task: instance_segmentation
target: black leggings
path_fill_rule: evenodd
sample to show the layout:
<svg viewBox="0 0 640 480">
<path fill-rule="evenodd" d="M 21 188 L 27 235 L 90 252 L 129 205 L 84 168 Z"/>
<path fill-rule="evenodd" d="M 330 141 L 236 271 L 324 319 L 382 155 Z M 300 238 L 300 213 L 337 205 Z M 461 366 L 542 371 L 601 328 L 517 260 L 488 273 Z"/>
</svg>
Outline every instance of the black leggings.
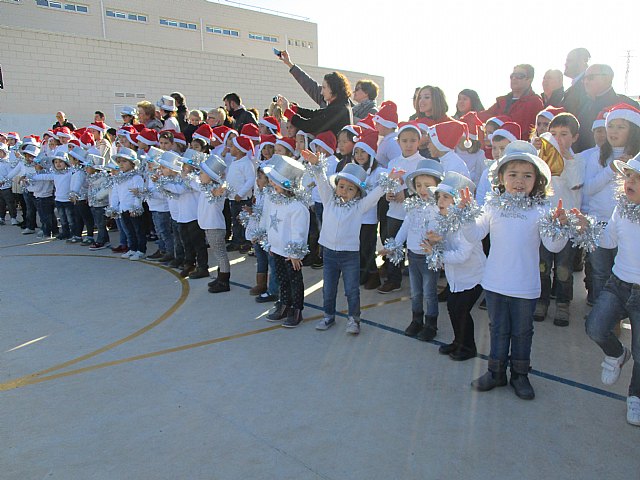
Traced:
<svg viewBox="0 0 640 480">
<path fill-rule="evenodd" d="M 276 254 L 272 254 L 275 260 L 275 273 L 280 287 L 279 294 L 279 302 L 283 305 L 291 307 L 299 310 L 303 310 L 304 294 L 304 286 L 302 270 L 294 270 L 290 261 L 286 261 L 286 258 Z"/>
<path fill-rule="evenodd" d="M 471 289 L 458 292 L 451 292 L 448 297 L 447 302 L 447 307 L 454 333 L 454 342 L 463 348 L 475 352 L 476 348 L 474 337 L 474 326 L 473 319 L 470 312 L 482 292 L 482 287 L 477 285 Z"/>
<path fill-rule="evenodd" d="M 189 266 L 197 264 L 198 268 L 208 268 L 208 257 L 207 244 L 204 230 L 201 229 L 196 219 L 192 221 L 187 223 L 179 223 L 180 231 L 180 235 L 183 241 L 185 256 L 184 260 L 185 264 Z"/>
</svg>

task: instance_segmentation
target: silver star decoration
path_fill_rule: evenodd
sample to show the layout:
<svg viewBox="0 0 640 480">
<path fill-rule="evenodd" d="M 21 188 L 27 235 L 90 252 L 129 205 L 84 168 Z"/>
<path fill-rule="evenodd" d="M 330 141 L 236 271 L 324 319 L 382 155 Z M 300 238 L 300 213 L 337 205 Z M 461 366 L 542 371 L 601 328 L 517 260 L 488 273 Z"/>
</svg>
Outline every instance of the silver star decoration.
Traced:
<svg viewBox="0 0 640 480">
<path fill-rule="evenodd" d="M 270 216 L 271 222 L 269 227 L 277 232 L 278 232 L 278 225 L 282 220 L 277 217 L 277 212 L 271 215 Z"/>
</svg>

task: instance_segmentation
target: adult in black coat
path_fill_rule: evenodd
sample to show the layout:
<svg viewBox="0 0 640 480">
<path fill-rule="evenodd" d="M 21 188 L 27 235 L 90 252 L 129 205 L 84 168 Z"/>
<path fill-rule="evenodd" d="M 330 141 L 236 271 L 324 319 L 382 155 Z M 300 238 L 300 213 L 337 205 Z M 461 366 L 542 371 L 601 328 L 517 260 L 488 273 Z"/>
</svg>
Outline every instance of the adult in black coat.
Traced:
<svg viewBox="0 0 640 480">
<path fill-rule="evenodd" d="M 223 98 L 224 104 L 226 109 L 234 120 L 234 128 L 239 132 L 241 132 L 243 126 L 247 124 L 257 124 L 257 121 L 253 114 L 245 108 L 240 97 L 235 93 L 229 93 Z"/>
<path fill-rule="evenodd" d="M 302 108 L 290 103 L 285 97 L 279 96 L 277 103 L 283 110 L 289 122 L 299 129 L 314 135 L 326 131 L 331 131 L 337 136 L 343 127 L 353 123 L 353 119 L 350 101 L 351 90 L 348 79 L 339 72 L 333 72 L 324 76 L 322 87 L 322 97 L 328 105 L 324 108 L 313 110 Z"/>
<path fill-rule="evenodd" d="M 590 58 L 590 54 L 588 50 L 584 48 L 576 48 L 568 53 L 565 63 L 564 75 L 572 80 L 572 85 L 564 92 L 564 96 L 561 105 L 570 113 L 577 116 L 587 97 L 583 81 L 584 75 L 588 67 L 588 63 Z"/>
<path fill-rule="evenodd" d="M 175 101 L 177 109 L 176 117 L 179 124 L 180 130 L 184 135 L 186 127 L 189 125 L 188 120 L 188 116 L 189 112 L 186 103 L 186 99 L 184 95 L 179 92 L 175 92 L 170 95 Z"/>
<path fill-rule="evenodd" d="M 68 121 L 64 112 L 60 111 L 55 114 L 57 115 L 56 116 L 57 121 L 54 125 L 53 123 L 52 129 L 54 129 L 63 127 L 67 127 L 72 131 L 76 130 L 74 124 Z"/>
</svg>

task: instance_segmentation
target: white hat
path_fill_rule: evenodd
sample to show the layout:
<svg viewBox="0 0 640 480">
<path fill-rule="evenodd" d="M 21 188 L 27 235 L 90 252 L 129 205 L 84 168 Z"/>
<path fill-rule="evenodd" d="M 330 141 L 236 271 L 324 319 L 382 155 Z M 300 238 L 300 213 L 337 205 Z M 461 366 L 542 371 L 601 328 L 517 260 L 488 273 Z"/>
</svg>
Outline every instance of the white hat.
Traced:
<svg viewBox="0 0 640 480">
<path fill-rule="evenodd" d="M 197 151 L 193 149 L 189 148 L 182 155 L 182 162 L 195 168 L 199 168 L 200 163 L 207 158 L 207 154 Z"/>
<path fill-rule="evenodd" d="M 172 96 L 163 95 L 160 100 L 156 103 L 156 106 L 165 111 L 177 111 L 177 108 L 175 104 L 175 100 Z"/>
<path fill-rule="evenodd" d="M 158 162 L 160 165 L 171 170 L 175 172 L 181 172 L 183 163 L 183 158 L 177 153 L 173 151 L 165 151 L 159 159 Z"/>
<path fill-rule="evenodd" d="M 84 160 L 88 152 L 81 147 L 75 145 L 69 150 L 68 154 L 77 160 L 82 163 L 84 163 Z"/>
<path fill-rule="evenodd" d="M 113 160 L 117 162 L 117 159 L 120 158 L 127 160 L 133 163 L 135 167 L 139 167 L 140 161 L 137 156 L 137 154 L 134 150 L 124 147 L 120 147 L 119 149 L 113 157 L 112 156 Z"/>
<path fill-rule="evenodd" d="M 475 192 L 476 187 L 475 183 L 465 176 L 455 171 L 448 171 L 441 182 L 435 189 L 436 192 L 440 191 L 448 194 L 454 197 L 458 197 L 460 191 L 468 188 L 472 194 Z"/>
<path fill-rule="evenodd" d="M 306 171 L 302 164 L 291 157 L 276 154 L 271 157 L 268 165 L 264 166 L 262 170 L 268 178 L 286 190 L 293 190 L 299 185 L 302 178 Z"/>
<path fill-rule="evenodd" d="M 636 173 L 640 174 L 640 153 L 634 157 L 626 162 L 619 160 L 614 160 L 614 166 L 622 175 L 627 176 L 631 173 Z"/>
<path fill-rule="evenodd" d="M 537 151 L 531 143 L 521 140 L 517 140 L 512 142 L 505 147 L 504 155 L 493 164 L 490 168 L 488 174 L 492 184 L 497 185 L 499 181 L 498 176 L 501 167 L 512 161 L 516 160 L 525 161 L 533 164 L 543 177 L 545 177 L 547 186 L 551 181 L 551 172 L 547 163 L 537 156 Z"/>
<path fill-rule="evenodd" d="M 60 160 L 64 161 L 67 165 L 71 165 L 68 157 L 66 153 L 62 150 L 56 150 L 52 158 L 52 161 L 57 159 Z"/>
<path fill-rule="evenodd" d="M 361 166 L 355 163 L 350 163 L 345 165 L 343 169 L 339 173 L 332 175 L 329 179 L 330 183 L 337 187 L 338 180 L 342 177 L 357 186 L 360 191 L 362 196 L 366 196 L 366 183 L 367 173 Z"/>
<path fill-rule="evenodd" d="M 40 148 L 35 144 L 31 143 L 29 144 L 23 145 L 22 149 L 21 149 L 23 154 L 28 154 L 34 157 L 37 157 L 40 153 Z"/>
<path fill-rule="evenodd" d="M 161 157 L 164 152 L 164 151 L 156 147 L 152 146 L 151 146 L 147 152 L 143 154 L 139 155 L 140 159 L 144 160 L 148 162 L 157 163 L 159 158 Z"/>
<path fill-rule="evenodd" d="M 82 162 L 85 166 L 94 168 L 97 170 L 102 170 L 106 163 L 106 159 L 102 156 L 89 153 Z"/>
<path fill-rule="evenodd" d="M 120 116 L 126 115 L 135 117 L 137 115 L 137 111 L 135 107 L 129 106 L 124 106 L 120 111 Z"/>
</svg>

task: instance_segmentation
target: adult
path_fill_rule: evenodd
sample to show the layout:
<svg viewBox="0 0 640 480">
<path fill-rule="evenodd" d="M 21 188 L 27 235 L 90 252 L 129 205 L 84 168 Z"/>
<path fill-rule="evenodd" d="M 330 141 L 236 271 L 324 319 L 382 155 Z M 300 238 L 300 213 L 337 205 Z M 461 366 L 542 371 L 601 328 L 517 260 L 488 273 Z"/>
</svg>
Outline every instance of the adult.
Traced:
<svg viewBox="0 0 640 480">
<path fill-rule="evenodd" d="M 339 72 L 333 72 L 324 76 L 322 87 L 322 94 L 327 107 L 316 110 L 305 109 L 292 104 L 283 96 L 278 97 L 278 105 L 285 111 L 285 115 L 293 126 L 308 133 L 315 135 L 325 131 L 332 131 L 336 136 L 347 125 L 353 124 L 352 110 L 350 104 L 350 87 L 348 79 Z"/>
<path fill-rule="evenodd" d="M 541 95 L 543 102 L 545 108 L 549 106 L 560 107 L 564 97 L 563 74 L 560 70 L 554 69 L 549 69 L 544 75 L 542 82 L 543 93 Z"/>
<path fill-rule="evenodd" d="M 528 141 L 531 132 L 535 125 L 536 116 L 544 107 L 541 97 L 534 92 L 531 86 L 534 76 L 534 67 L 528 64 L 520 64 L 515 66 L 510 76 L 510 80 L 511 92 L 503 96 L 497 97 L 496 103 L 486 110 L 479 112 L 478 116 L 485 123 L 489 118 L 501 115 L 507 115 L 521 127 L 521 139 Z"/>
<path fill-rule="evenodd" d="M 358 80 L 354 88 L 353 99 L 356 103 L 352 108 L 353 117 L 354 123 L 355 123 L 367 117 L 370 113 L 374 115 L 379 112 L 378 111 L 376 99 L 379 92 L 379 86 L 373 81 L 369 79 Z"/>
<path fill-rule="evenodd" d="M 418 93 L 417 103 L 418 105 L 418 118 L 425 118 L 429 119 L 435 123 L 439 123 L 452 120 L 447 114 L 449 108 L 443 90 L 438 87 L 428 85 L 421 88 Z"/>
<path fill-rule="evenodd" d="M 247 124 L 257 124 L 257 121 L 254 115 L 245 108 L 239 95 L 235 93 L 228 93 L 223 99 L 226 110 L 234 120 L 234 128 L 239 132 L 241 132 L 243 126 Z"/>
<path fill-rule="evenodd" d="M 66 127 L 73 131 L 75 130 L 75 126 L 70 122 L 68 121 L 64 112 L 60 111 L 56 113 L 56 117 L 57 121 L 52 127 L 54 129 L 59 128 Z"/>
<path fill-rule="evenodd" d="M 459 92 L 456 104 L 456 112 L 453 118 L 458 119 L 471 111 L 478 112 L 483 111 L 484 107 L 477 92 L 471 89 L 464 89 Z"/>
<path fill-rule="evenodd" d="M 159 131 L 163 128 L 163 124 L 156 117 L 156 107 L 150 102 L 145 100 L 140 102 L 136 105 L 138 113 L 138 120 L 140 123 L 145 125 L 145 127 L 154 130 Z"/>
<path fill-rule="evenodd" d="M 584 85 L 583 80 L 584 75 L 589 65 L 590 55 L 589 51 L 585 48 L 576 48 L 568 53 L 565 62 L 564 75 L 572 80 L 572 85 L 565 91 L 562 104 L 565 109 L 576 116 L 587 99 L 587 96 Z"/>
<path fill-rule="evenodd" d="M 186 105 L 186 98 L 182 93 L 178 92 L 174 92 L 169 95 L 175 100 L 175 104 L 177 108 L 176 113 L 176 118 L 179 125 L 180 131 L 184 133 L 184 129 L 188 126 L 188 115 L 189 111 Z"/>
<path fill-rule="evenodd" d="M 585 91 L 587 95 L 587 98 L 579 110 L 577 117 L 580 123 L 579 136 L 577 141 L 572 147 L 576 154 L 590 148 L 595 145 L 592 132 L 592 125 L 599 112 L 609 107 L 619 103 L 625 103 L 638 108 L 638 103 L 630 98 L 615 92 L 612 86 L 614 74 L 612 69 L 609 65 L 601 64 L 595 64 L 588 67 L 583 77 Z"/>
<path fill-rule="evenodd" d="M 175 99 L 171 96 L 166 96 L 165 94 L 157 104 L 157 106 L 162 113 L 161 120 L 163 123 L 162 130 L 168 130 L 178 132 L 182 132 L 177 117 L 177 110 L 178 110 Z"/>
<path fill-rule="evenodd" d="M 416 87 L 414 91 L 413 97 L 412 100 L 412 104 L 414 111 L 414 113 L 409 117 L 409 121 L 413 121 L 419 118 L 418 97 L 418 95 L 421 89 L 421 87 Z"/>
<path fill-rule="evenodd" d="M 217 107 L 219 108 L 212 109 L 207 112 L 206 119 L 206 123 L 210 125 L 213 128 L 220 126 L 225 126 L 233 128 L 233 119 L 229 117 L 226 110 L 222 107 Z"/>
<path fill-rule="evenodd" d="M 104 112 L 100 111 L 95 111 L 94 114 L 94 122 L 101 122 L 105 123 L 105 119 L 106 119 Z"/>
</svg>

